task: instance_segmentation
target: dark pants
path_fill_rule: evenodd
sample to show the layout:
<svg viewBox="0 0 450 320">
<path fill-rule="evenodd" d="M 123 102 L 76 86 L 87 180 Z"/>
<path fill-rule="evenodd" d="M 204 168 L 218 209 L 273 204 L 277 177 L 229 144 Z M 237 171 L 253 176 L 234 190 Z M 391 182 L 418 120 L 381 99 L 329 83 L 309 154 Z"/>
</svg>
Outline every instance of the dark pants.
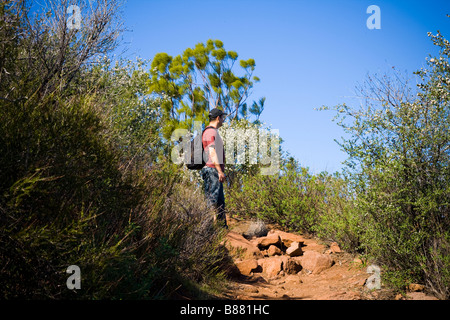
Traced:
<svg viewBox="0 0 450 320">
<path fill-rule="evenodd" d="M 216 209 L 218 222 L 224 225 L 224 227 L 228 228 L 227 226 L 225 210 L 225 201 L 222 182 L 219 181 L 218 171 L 214 168 L 204 166 L 200 172 L 204 182 L 204 190 L 206 198 L 208 204 Z"/>
</svg>

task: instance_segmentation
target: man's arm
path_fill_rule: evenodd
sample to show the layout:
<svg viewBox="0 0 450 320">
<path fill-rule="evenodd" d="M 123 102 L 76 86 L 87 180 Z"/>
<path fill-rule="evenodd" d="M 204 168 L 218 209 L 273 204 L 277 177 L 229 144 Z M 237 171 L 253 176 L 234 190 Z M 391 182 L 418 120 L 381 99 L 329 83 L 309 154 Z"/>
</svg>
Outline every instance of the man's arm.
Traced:
<svg viewBox="0 0 450 320">
<path fill-rule="evenodd" d="M 220 182 L 224 182 L 225 180 L 225 176 L 223 172 L 219 163 L 216 151 L 214 148 L 215 147 L 209 147 L 209 152 L 212 163 L 213 162 L 215 167 L 218 172 L 219 176 L 219 180 Z"/>
</svg>

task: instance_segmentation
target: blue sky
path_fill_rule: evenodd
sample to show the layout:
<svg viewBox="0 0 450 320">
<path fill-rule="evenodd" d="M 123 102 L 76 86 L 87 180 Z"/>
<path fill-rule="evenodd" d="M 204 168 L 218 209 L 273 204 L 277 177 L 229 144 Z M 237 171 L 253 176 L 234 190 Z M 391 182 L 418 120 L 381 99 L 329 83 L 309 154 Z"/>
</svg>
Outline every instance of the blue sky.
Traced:
<svg viewBox="0 0 450 320">
<path fill-rule="evenodd" d="M 235 0 L 218 1 L 212 0 L 128 0 L 123 9 L 124 26 L 130 30 L 124 33 L 123 46 L 127 48 L 126 57 L 152 59 L 157 52 L 165 52 L 174 56 L 180 54 L 187 48 L 210 39 L 219 39 L 224 42 L 225 49 L 236 51 L 241 59 L 253 58 L 256 62 L 255 74 L 262 80 L 255 85 L 249 102 L 256 101 L 262 96 L 266 97 L 265 109 L 261 117 L 264 122 L 279 130 L 284 142 L 283 147 L 302 164 L 316 173 L 325 170 L 329 172 L 340 171 L 342 163 L 347 157 L 334 140 L 339 139 L 345 133 L 331 120 L 335 114 L 331 111 L 314 111 L 323 105 L 332 106 L 345 102 L 355 104 L 355 86 L 364 81 L 367 74 L 390 72 L 391 67 L 411 73 L 425 66 L 425 58 L 430 54 L 438 53 L 426 33 L 439 31 L 450 39 L 450 19 L 445 16 L 450 13 L 450 1 L 362 0 L 279 0 L 275 1 Z M 370 5 L 377 5 L 381 11 L 381 29 L 369 30 L 365 24 L 370 15 L 365 12 Z"/>
</svg>

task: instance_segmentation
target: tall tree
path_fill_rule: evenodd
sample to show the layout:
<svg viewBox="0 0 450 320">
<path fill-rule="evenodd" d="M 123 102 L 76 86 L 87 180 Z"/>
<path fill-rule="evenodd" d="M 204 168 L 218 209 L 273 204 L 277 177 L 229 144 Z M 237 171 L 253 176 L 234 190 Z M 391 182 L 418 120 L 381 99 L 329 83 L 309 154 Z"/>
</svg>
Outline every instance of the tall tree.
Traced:
<svg viewBox="0 0 450 320">
<path fill-rule="evenodd" d="M 206 122 L 209 110 L 213 108 L 219 108 L 229 113 L 232 120 L 237 120 L 243 108 L 246 108 L 246 101 L 250 94 L 254 83 L 261 79 L 253 75 L 255 68 L 255 59 L 239 60 L 240 75 L 234 72 L 235 65 L 238 59 L 238 54 L 234 51 L 226 51 L 221 40 L 208 40 L 205 44 L 199 43 L 193 48 L 188 48 L 180 55 L 173 57 L 164 52 L 156 54 L 151 65 L 149 87 L 149 92 L 157 95 L 163 98 L 162 109 L 166 123 L 163 131 L 167 139 L 175 128 L 192 128 L 193 121 L 199 121 Z M 250 108 L 250 112 L 258 117 L 263 110 L 260 108 Z"/>
</svg>

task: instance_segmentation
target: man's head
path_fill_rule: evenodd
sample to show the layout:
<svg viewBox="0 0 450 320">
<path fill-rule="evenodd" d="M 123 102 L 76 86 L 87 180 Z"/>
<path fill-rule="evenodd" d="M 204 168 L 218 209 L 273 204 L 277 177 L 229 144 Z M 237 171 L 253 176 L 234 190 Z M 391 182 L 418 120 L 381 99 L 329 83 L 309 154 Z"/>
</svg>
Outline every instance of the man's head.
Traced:
<svg viewBox="0 0 450 320">
<path fill-rule="evenodd" d="M 218 129 L 219 128 L 221 127 L 227 115 L 227 113 L 224 113 L 222 110 L 215 108 L 211 110 L 210 109 L 209 117 L 210 121 L 210 125 L 213 126 Z"/>
</svg>

